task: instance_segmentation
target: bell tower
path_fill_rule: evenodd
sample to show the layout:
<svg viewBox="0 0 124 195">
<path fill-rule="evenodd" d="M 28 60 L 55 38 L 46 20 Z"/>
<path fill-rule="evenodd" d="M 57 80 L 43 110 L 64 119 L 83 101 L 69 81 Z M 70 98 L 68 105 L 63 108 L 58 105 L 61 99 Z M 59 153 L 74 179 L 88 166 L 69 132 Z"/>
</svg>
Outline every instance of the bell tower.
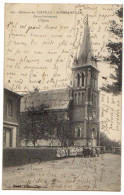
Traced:
<svg viewBox="0 0 124 195">
<path fill-rule="evenodd" d="M 90 31 L 88 23 L 88 19 L 87 19 L 84 30 L 84 33 L 82 42 L 79 54 L 77 58 L 75 60 L 74 64 L 72 68 L 73 80 L 73 95 L 72 116 L 72 127 L 74 139 L 74 145 L 77 146 L 98 146 L 99 144 L 99 100 L 98 81 L 98 77 L 99 71 L 97 68 L 97 62 L 96 62 L 92 52 L 90 38 Z"/>
</svg>

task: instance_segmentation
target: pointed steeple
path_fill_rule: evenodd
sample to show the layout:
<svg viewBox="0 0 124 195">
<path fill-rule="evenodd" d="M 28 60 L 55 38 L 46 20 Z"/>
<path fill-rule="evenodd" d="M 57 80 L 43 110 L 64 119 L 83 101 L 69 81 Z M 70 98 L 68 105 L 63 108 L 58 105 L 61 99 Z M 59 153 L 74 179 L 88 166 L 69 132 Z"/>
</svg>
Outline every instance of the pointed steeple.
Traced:
<svg viewBox="0 0 124 195">
<path fill-rule="evenodd" d="M 78 59 L 78 65 L 91 65 L 93 64 L 91 58 L 93 54 L 92 53 L 91 46 L 90 35 L 90 31 L 88 23 L 88 16 L 87 16 L 85 25 L 83 38 L 79 54 Z"/>
</svg>

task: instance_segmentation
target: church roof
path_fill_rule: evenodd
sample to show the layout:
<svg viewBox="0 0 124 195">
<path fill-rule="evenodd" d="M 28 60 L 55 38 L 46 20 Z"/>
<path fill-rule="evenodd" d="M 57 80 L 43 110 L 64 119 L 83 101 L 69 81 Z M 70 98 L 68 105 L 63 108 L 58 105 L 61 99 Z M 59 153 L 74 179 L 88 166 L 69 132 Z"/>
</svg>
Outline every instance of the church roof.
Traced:
<svg viewBox="0 0 124 195">
<path fill-rule="evenodd" d="M 77 64 L 75 65 L 79 66 L 86 65 L 91 65 L 95 67 L 97 67 L 96 63 L 93 59 L 93 49 L 91 47 L 90 31 L 90 29 L 88 23 L 88 18 L 87 16 L 85 24 L 83 37 L 81 46 L 77 60 Z"/>
<path fill-rule="evenodd" d="M 40 105 L 43 104 L 48 105 L 48 109 L 51 110 L 68 110 L 72 97 L 71 99 L 70 94 L 70 89 L 58 89 L 54 90 L 44 91 L 37 93 L 25 94 L 22 99 L 21 104 L 21 112 L 23 112 L 27 109 L 26 108 L 33 106 L 35 107 Z"/>
</svg>

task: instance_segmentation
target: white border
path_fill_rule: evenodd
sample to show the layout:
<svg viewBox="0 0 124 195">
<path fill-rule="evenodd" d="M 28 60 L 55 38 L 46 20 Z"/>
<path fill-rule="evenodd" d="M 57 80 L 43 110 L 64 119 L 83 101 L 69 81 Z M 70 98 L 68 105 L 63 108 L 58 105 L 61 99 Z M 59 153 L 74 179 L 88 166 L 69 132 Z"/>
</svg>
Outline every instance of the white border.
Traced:
<svg viewBox="0 0 124 195">
<path fill-rule="evenodd" d="M 121 192 L 94 192 L 74 191 L 76 192 L 70 191 L 71 192 L 67 191 L 65 192 L 61 191 L 57 192 L 53 191 L 31 191 L 21 191 L 23 190 L 17 191 L 13 191 L 15 190 L 9 191 L 10 190 L 5 191 L 1 190 L 2 188 L 2 129 L 3 111 L 3 73 L 4 55 L 4 4 L 7 3 L 74 3 L 79 4 L 77 3 L 90 4 L 123 4 L 123 0 L 108 0 L 100 1 L 102 0 L 97 1 L 91 0 L 0 0 L 0 101 L 1 99 L 0 104 L 0 131 L 1 129 L 0 138 L 0 144 L 1 148 L 0 153 L 1 174 L 0 181 L 0 193 L 2 194 L 6 194 L 13 195 L 18 193 L 19 194 L 23 194 L 21 193 L 28 194 L 32 194 L 36 193 L 49 194 L 51 195 L 56 194 L 65 194 L 72 193 L 70 194 L 84 193 L 88 194 L 95 193 L 110 194 L 117 193 L 121 194 L 124 193 L 124 171 L 123 167 L 122 168 L 122 179 Z M 123 130 L 122 132 L 122 139 L 123 141 L 124 135 Z M 124 142 L 122 141 L 122 148 L 124 147 Z M 122 150 L 122 156 L 124 155 L 124 151 Z M 123 102 L 124 98 L 122 95 L 122 100 Z M 122 121 L 124 121 L 124 117 L 123 116 Z M 122 130 L 124 125 L 122 123 Z M 122 111 L 123 112 L 124 110 L 124 105 Z M 123 160 L 122 161 L 122 166 L 123 166 Z M 123 89 L 124 91 L 124 87 L 123 85 Z M 124 69 L 123 72 L 124 74 Z"/>
</svg>

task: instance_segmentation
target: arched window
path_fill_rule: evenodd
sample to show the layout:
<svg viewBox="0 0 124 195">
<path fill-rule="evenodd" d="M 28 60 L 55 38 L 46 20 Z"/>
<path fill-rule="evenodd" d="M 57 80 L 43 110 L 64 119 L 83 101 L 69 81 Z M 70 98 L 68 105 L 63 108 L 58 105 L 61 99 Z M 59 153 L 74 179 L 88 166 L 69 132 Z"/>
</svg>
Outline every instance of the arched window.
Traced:
<svg viewBox="0 0 124 195">
<path fill-rule="evenodd" d="M 96 84 L 96 80 L 95 75 L 93 75 L 92 80 L 92 87 L 95 88 Z"/>
<path fill-rule="evenodd" d="M 76 99 L 77 95 L 76 93 L 74 96 L 74 101 L 76 104 Z"/>
<path fill-rule="evenodd" d="M 88 90 L 88 101 L 92 102 L 91 101 L 92 95 L 92 92 L 90 88 Z"/>
<path fill-rule="evenodd" d="M 96 106 L 96 96 L 94 94 L 94 106 Z"/>
<path fill-rule="evenodd" d="M 86 94 L 82 93 L 82 102 L 84 105 L 85 101 L 85 95 Z"/>
<path fill-rule="evenodd" d="M 82 87 L 84 87 L 85 81 L 85 76 L 83 72 L 82 73 Z"/>
<path fill-rule="evenodd" d="M 96 107 L 98 105 L 97 100 L 98 102 L 97 96 L 96 94 Z"/>
<path fill-rule="evenodd" d="M 76 127 L 75 130 L 75 136 L 76 138 L 80 138 L 81 136 L 81 128 L 80 127 Z"/>
<path fill-rule="evenodd" d="M 77 127 L 77 136 L 78 138 L 81 137 L 81 131 L 79 127 Z"/>
<path fill-rule="evenodd" d="M 94 95 L 94 106 L 98 105 L 97 104 L 97 97 L 98 96 Z"/>
<path fill-rule="evenodd" d="M 94 104 L 94 94 L 92 94 L 92 104 Z"/>
<path fill-rule="evenodd" d="M 75 104 L 78 104 L 78 97 L 76 93 L 75 96 Z"/>
<path fill-rule="evenodd" d="M 80 74 L 78 72 L 77 77 L 77 87 L 80 87 Z"/>
<path fill-rule="evenodd" d="M 81 95 L 79 91 L 78 96 L 78 104 L 81 104 Z"/>
<path fill-rule="evenodd" d="M 95 87 L 95 82 L 96 84 L 95 76 L 94 78 L 94 89 Z"/>
</svg>

